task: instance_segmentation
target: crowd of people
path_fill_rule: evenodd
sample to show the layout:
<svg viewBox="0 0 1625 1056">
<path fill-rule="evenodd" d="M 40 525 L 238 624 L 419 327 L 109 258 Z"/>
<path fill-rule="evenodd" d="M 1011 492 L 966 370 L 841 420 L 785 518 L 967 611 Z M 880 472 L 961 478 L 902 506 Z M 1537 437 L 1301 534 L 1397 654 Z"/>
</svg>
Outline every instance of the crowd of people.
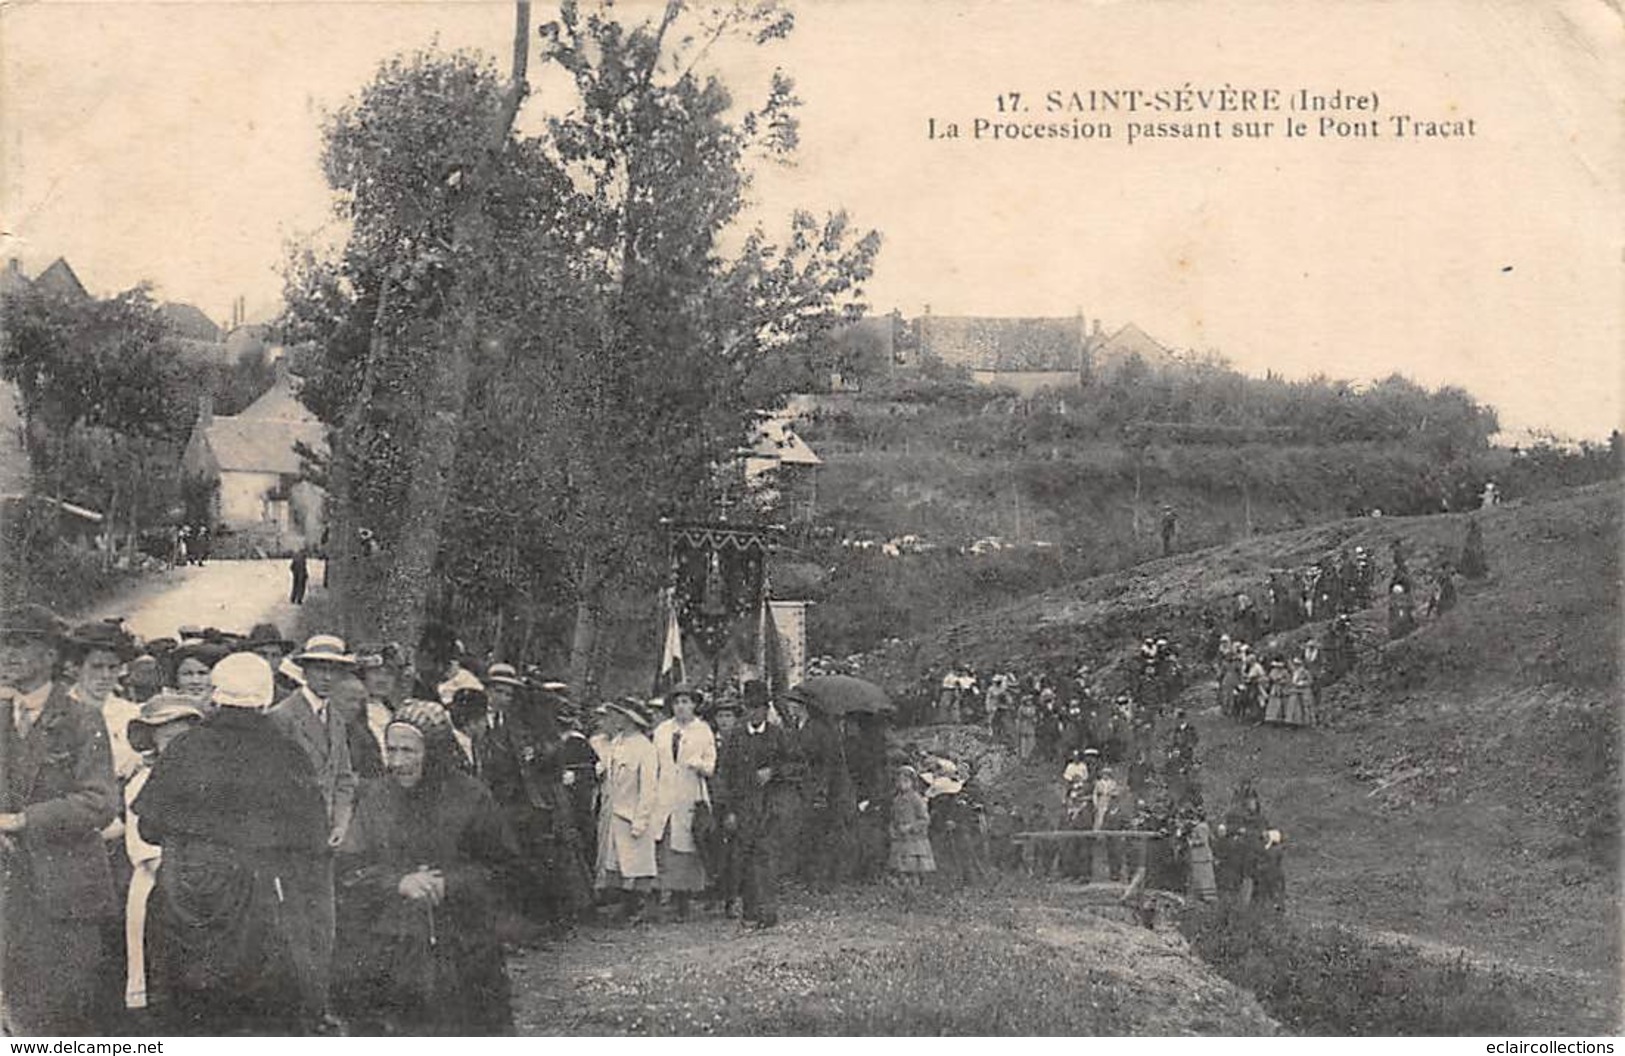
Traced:
<svg viewBox="0 0 1625 1056">
<path fill-rule="evenodd" d="M 543 672 L 472 660 L 449 628 L 432 624 L 411 653 L 392 642 L 359 646 L 319 633 L 298 646 L 267 623 L 244 635 L 184 626 L 175 638 L 138 641 L 115 621 L 64 627 L 47 609 L 8 609 L 0 626 L 0 691 L 12 713 L 0 732 L 0 857 L 4 966 L 0 994 L 8 1031 L 27 1034 L 127 1031 L 139 1022 L 170 1033 L 506 1033 L 512 1025 L 502 947 L 562 935 L 583 919 L 687 921 L 698 909 L 763 929 L 777 924 L 780 877 L 825 885 L 885 870 L 891 801 L 881 717 L 830 715 L 793 691 L 773 702 L 761 681 L 713 697 L 682 684 L 653 699 L 618 698 L 585 709 Z"/>
<path fill-rule="evenodd" d="M 0 695 L 11 707 L 0 733 L 0 1005 L 13 1034 L 127 1032 L 137 1021 L 174 1034 L 333 1032 L 499 1034 L 513 1029 L 503 947 L 567 933 L 580 920 L 685 922 L 700 913 L 773 928 L 783 877 L 825 888 L 852 879 L 978 883 L 1000 868 L 1129 881 L 1128 895 L 1155 889 L 1284 906 L 1283 834 L 1268 823 L 1257 788 L 1245 782 L 1215 826 L 1205 806 L 1198 730 L 1180 705 L 1191 674 L 1209 661 L 1225 715 L 1295 727 L 1317 721 L 1321 688 L 1354 665 L 1350 612 L 1378 597 L 1370 557 L 1357 549 L 1316 569 L 1272 575 L 1261 611 L 1239 600 L 1225 623 L 1206 615 L 1183 639 L 1198 661 L 1187 665 L 1171 633 L 1153 633 L 1113 664 L 981 675 L 960 667 L 936 684 L 924 718 L 982 725 L 1021 757 L 1059 770 L 1055 802 L 1028 808 L 986 803 L 967 763 L 887 743 L 885 715 L 836 712 L 800 687 L 772 699 L 761 681 L 713 693 L 679 684 L 658 697 L 605 699 L 588 708 L 541 670 L 472 659 L 449 627 L 431 623 L 413 649 L 317 634 L 298 645 L 268 623 L 241 635 L 189 625 L 172 637 L 139 642 L 114 620 L 67 627 L 39 605 L 0 613 Z M 1287 662 L 1249 646 L 1318 619 L 1326 627 Z M 1476 523 L 1457 566 L 1467 577 L 1486 574 Z M 1395 543 L 1388 590 L 1415 591 L 1404 548 Z M 1057 831 L 1100 833 L 1100 838 L 1033 840 Z"/>
<path fill-rule="evenodd" d="M 1350 674 L 1359 658 L 1352 617 L 1386 596 L 1389 638 L 1404 638 L 1419 625 L 1410 598 L 1425 595 L 1421 616 L 1440 617 L 1456 604 L 1456 576 L 1479 579 L 1487 574 L 1481 525 L 1470 520 L 1459 557 L 1437 558 L 1428 570 L 1416 573 L 1402 539 L 1392 540 L 1386 590 L 1380 586 L 1376 560 L 1363 546 L 1344 550 L 1299 570 L 1272 569 L 1256 602 L 1246 591 L 1237 595 L 1224 617 L 1204 608 L 1182 637 L 1196 661 L 1187 665 L 1172 632 L 1160 630 L 1114 664 L 1081 663 L 1069 672 L 1052 665 L 1019 673 L 1009 668 L 990 674 L 959 664 L 928 686 L 908 720 L 924 724 L 981 723 L 1021 759 L 1061 769 L 1058 802 L 978 811 L 993 862 L 1085 880 L 1095 878 L 1096 840 L 1029 841 L 1024 853 L 1009 838 L 1016 832 L 1096 830 L 1157 834 L 1157 840 L 1100 839 L 1107 879 L 1140 876 L 1147 887 L 1180 891 L 1205 899 L 1229 893 L 1279 907 L 1285 904 L 1281 833 L 1264 822 L 1259 794 L 1250 781 L 1236 791 L 1233 804 L 1215 830 L 1209 827 L 1202 796 L 1198 731 L 1178 702 L 1191 679 L 1210 671 L 1219 713 L 1239 721 L 1293 728 L 1322 722 L 1322 690 Z"/>
</svg>

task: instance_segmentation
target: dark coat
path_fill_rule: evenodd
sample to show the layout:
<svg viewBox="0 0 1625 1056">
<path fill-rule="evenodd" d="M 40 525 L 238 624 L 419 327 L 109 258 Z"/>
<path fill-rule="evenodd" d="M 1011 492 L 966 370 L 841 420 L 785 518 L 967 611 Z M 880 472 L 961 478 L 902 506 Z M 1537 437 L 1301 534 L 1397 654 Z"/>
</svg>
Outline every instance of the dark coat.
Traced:
<svg viewBox="0 0 1625 1056">
<path fill-rule="evenodd" d="M 278 731 L 268 716 L 228 707 L 174 743 L 163 753 L 133 806 L 143 838 L 164 850 L 148 917 L 155 967 L 176 1004 L 172 1030 L 214 1034 L 246 1029 L 284 1031 L 296 1021 L 304 992 L 293 964 L 290 934 L 306 924 L 296 918 L 287 878 L 308 874 L 326 852 L 327 813 L 313 767 L 301 749 Z"/>
<path fill-rule="evenodd" d="M 54 685 L 28 737 L 18 738 L 8 706 L 0 723 L 0 813 L 24 813 L 26 828 L 14 839 L 15 850 L 0 856 L 5 882 L 1 890 L 27 884 L 39 913 L 51 919 L 89 919 L 117 914 L 108 859 L 98 832 L 120 814 L 120 799 L 103 718 L 93 706 L 72 698 L 64 685 Z"/>
<path fill-rule="evenodd" d="M 787 795 L 793 795 L 786 781 L 797 761 L 797 756 L 782 728 L 768 724 L 760 734 L 751 734 L 746 725 L 741 722 L 724 742 L 719 754 L 718 768 L 711 789 L 714 804 L 725 815 L 731 813 L 737 817 L 740 831 L 748 836 L 762 836 L 771 826 Z M 771 768 L 772 774 L 766 785 L 758 784 L 756 772 L 763 768 Z"/>
<path fill-rule="evenodd" d="M 512 1021 L 502 951 L 495 929 L 502 880 L 517 864 L 517 848 L 489 792 L 474 777 L 447 769 L 406 790 L 389 778 L 367 780 L 359 790 L 356 815 L 338 860 L 339 924 L 337 987 L 344 1012 L 355 1018 L 380 1017 L 388 1028 L 457 1035 L 512 1033 Z M 441 871 L 445 882 L 445 900 L 434 908 L 402 898 L 397 888 L 403 877 L 423 866 Z"/>
<path fill-rule="evenodd" d="M 382 776 L 385 772 L 382 750 L 367 724 L 365 712 L 361 711 L 352 716 L 344 723 L 348 753 L 353 771 L 358 781 L 368 778 Z"/>
<path fill-rule="evenodd" d="M 117 912 L 108 855 L 97 832 L 117 815 L 119 800 L 103 718 L 93 707 L 70 697 L 64 686 L 53 686 L 27 738 L 18 738 L 9 705 L 0 710 L 0 812 L 24 814 L 26 827 L 0 845 L 0 975 L 8 979 L 7 1010 L 12 1028 L 26 1035 L 91 1033 L 106 1002 L 97 976 L 102 960 L 102 929 Z"/>
</svg>

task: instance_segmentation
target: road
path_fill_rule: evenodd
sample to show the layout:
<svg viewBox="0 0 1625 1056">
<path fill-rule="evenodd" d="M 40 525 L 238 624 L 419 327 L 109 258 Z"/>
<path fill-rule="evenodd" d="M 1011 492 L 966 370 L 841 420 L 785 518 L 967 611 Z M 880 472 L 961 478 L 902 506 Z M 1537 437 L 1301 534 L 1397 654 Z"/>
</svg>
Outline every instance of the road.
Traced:
<svg viewBox="0 0 1625 1056">
<path fill-rule="evenodd" d="M 131 593 L 96 607 L 90 618 L 122 616 L 130 630 L 144 638 L 176 637 L 179 626 L 191 624 L 246 634 L 257 622 L 274 621 L 286 634 L 294 631 L 296 608 L 288 602 L 290 579 L 287 562 L 279 559 L 210 562 L 205 565 L 175 569 L 141 585 Z M 319 561 L 311 561 L 311 592 L 319 593 L 322 573 Z"/>
</svg>

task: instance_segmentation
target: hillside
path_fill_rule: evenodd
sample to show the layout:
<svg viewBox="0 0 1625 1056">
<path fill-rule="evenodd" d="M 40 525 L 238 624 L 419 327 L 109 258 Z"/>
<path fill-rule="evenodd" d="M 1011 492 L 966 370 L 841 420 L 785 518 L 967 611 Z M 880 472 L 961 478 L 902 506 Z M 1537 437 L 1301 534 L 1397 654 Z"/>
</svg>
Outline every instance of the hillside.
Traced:
<svg viewBox="0 0 1625 1056">
<path fill-rule="evenodd" d="M 1176 511 L 1176 554 L 1334 522 L 1377 509 L 1391 517 L 1477 509 L 1479 491 L 1491 479 L 1509 500 L 1530 500 L 1617 476 L 1625 453 L 1618 443 L 1492 448 L 1482 430 L 1487 412 L 1443 391 L 1430 397 L 1392 378 L 1359 396 L 1333 385 L 1297 385 L 1197 372 L 1121 385 L 1044 392 L 1029 397 L 951 380 L 918 379 L 873 391 L 797 398 L 797 430 L 824 461 L 817 474 L 816 523 L 775 571 L 775 588 L 818 603 L 809 615 L 813 650 L 838 655 L 867 650 L 886 637 L 925 638 L 972 612 L 992 610 L 1054 584 L 1129 568 L 1160 556 L 1162 507 Z M 899 556 L 884 560 L 879 543 L 915 536 Z M 971 556 L 962 551 L 980 539 L 986 552 Z M 1143 404 L 1146 418 L 1127 414 Z"/>
<path fill-rule="evenodd" d="M 1464 587 L 1456 609 L 1397 642 L 1387 642 L 1382 612 L 1370 608 L 1354 618 L 1361 659 L 1352 676 L 1326 693 L 1322 727 L 1300 730 L 1245 726 L 1217 714 L 1209 670 L 1195 661 L 1183 700 L 1201 730 L 1202 781 L 1210 811 L 1225 809 L 1240 778 L 1255 777 L 1273 824 L 1288 833 L 1289 890 L 1295 915 L 1469 950 L 1495 963 L 1572 978 L 1577 999 L 1613 1020 L 1619 968 L 1618 695 L 1620 486 L 1602 485 L 1481 513 L 1491 575 Z M 1164 559 L 1058 588 L 967 620 L 914 649 L 899 645 L 867 661 L 866 670 L 903 694 L 951 658 L 988 668 L 1069 670 L 1085 658 L 1111 669 L 1143 634 L 1167 631 L 1188 659 L 1198 656 L 1196 613 L 1244 590 L 1256 591 L 1271 567 L 1298 567 L 1342 546 L 1364 545 L 1385 558 L 1390 538 L 1406 539 L 1414 573 L 1459 550 L 1468 515 L 1342 521 Z M 1043 789 L 1043 770 L 1027 768 L 997 782 L 1026 794 Z M 1294 644 L 1314 626 L 1286 636 Z"/>
</svg>

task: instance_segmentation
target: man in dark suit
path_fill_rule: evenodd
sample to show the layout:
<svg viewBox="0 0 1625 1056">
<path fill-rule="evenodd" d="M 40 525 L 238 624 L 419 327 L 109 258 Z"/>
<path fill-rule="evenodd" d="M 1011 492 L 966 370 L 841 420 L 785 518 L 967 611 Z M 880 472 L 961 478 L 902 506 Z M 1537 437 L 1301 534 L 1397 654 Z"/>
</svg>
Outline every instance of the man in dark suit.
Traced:
<svg viewBox="0 0 1625 1056">
<path fill-rule="evenodd" d="M 305 684 L 272 707 L 268 713 L 274 725 L 305 752 L 315 770 L 328 813 L 330 850 L 341 845 L 354 811 L 357 781 L 351 762 L 345 721 L 328 707 L 328 698 L 339 679 L 353 677 L 358 664 L 340 637 L 318 634 L 307 641 L 303 651 L 294 658 L 304 674 Z M 287 894 L 290 910 L 301 922 L 293 931 L 294 958 L 308 989 L 309 1011 L 317 1018 L 327 1017 L 335 927 L 333 860 L 330 854 L 316 863 L 310 874 L 294 879 L 295 891 Z"/>
<path fill-rule="evenodd" d="M 764 683 L 752 680 L 745 685 L 746 720 L 724 740 L 711 790 L 714 802 L 720 805 L 725 832 L 737 842 L 743 879 L 743 920 L 756 928 L 772 927 L 778 923 L 777 897 L 783 826 L 794 793 L 786 781 L 795 763 L 795 752 L 782 728 L 769 723 L 769 700 Z"/>
<path fill-rule="evenodd" d="M 120 805 L 104 720 L 98 712 L 52 681 L 60 626 L 55 616 L 41 606 L 23 606 L 0 614 L 0 699 L 6 704 L 0 725 L 0 979 L 5 1029 L 23 1035 L 95 1033 L 97 1009 L 103 1005 L 96 992 L 97 975 L 103 953 L 99 920 L 117 913 L 108 863 L 99 832 L 119 815 Z"/>
</svg>

